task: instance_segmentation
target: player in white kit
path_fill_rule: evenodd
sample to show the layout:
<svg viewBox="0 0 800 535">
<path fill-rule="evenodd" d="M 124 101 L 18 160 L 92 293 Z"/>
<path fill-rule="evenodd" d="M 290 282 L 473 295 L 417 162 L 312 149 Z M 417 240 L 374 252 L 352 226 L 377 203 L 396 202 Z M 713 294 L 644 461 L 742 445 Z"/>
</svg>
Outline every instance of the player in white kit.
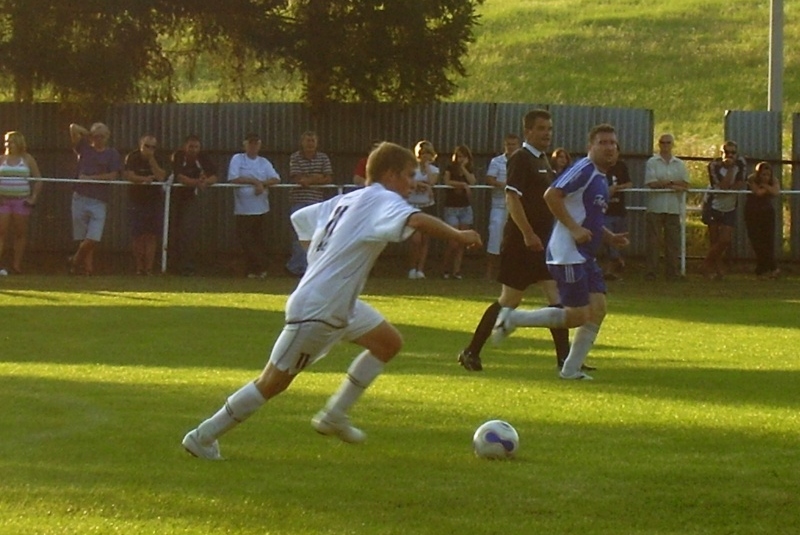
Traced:
<svg viewBox="0 0 800 535">
<path fill-rule="evenodd" d="M 336 436 L 347 443 L 364 442 L 366 434 L 349 423 L 348 410 L 402 347 L 402 336 L 379 312 L 358 298 L 376 260 L 387 244 L 404 240 L 418 230 L 443 239 L 457 240 L 468 246 L 481 246 L 479 234 L 472 230 L 459 231 L 436 218 L 420 212 L 405 201 L 411 190 L 417 161 L 409 150 L 391 143 L 383 143 L 370 154 L 367 164 L 367 187 L 299 210 L 292 215 L 292 222 L 301 242 L 308 242 L 308 269 L 286 303 L 286 325 L 275 343 L 268 363 L 257 379 L 245 385 L 229 397 L 223 407 L 184 437 L 182 444 L 188 452 L 198 457 L 215 460 L 221 459 L 217 438 L 250 416 L 268 400 L 284 391 L 300 371 L 326 355 L 333 344 L 344 338 L 365 348 L 353 361 L 339 389 L 312 419 L 312 425 L 320 434 Z"/>
</svg>

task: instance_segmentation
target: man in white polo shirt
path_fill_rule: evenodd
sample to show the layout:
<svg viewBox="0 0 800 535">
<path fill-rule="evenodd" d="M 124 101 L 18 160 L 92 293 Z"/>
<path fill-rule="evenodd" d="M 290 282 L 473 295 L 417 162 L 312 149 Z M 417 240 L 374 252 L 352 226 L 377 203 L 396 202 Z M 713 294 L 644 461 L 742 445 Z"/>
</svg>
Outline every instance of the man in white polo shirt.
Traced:
<svg viewBox="0 0 800 535">
<path fill-rule="evenodd" d="M 235 189 L 235 201 L 234 210 L 237 236 L 245 255 L 247 278 L 265 278 L 267 274 L 267 252 L 265 232 L 266 218 L 270 209 L 268 187 L 280 182 L 280 177 L 269 160 L 259 155 L 261 140 L 259 134 L 251 133 L 246 136 L 244 143 L 245 152 L 236 154 L 231 159 L 228 172 L 228 182 L 245 185 Z"/>
</svg>

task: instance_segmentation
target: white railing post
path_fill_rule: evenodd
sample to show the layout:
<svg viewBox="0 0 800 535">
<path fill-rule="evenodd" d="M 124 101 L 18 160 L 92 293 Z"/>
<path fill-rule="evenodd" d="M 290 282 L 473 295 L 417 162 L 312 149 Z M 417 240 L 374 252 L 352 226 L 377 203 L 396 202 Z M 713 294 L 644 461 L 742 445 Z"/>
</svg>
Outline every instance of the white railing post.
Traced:
<svg viewBox="0 0 800 535">
<path fill-rule="evenodd" d="M 164 212 L 162 234 L 161 268 L 162 274 L 166 273 L 167 269 L 168 255 L 169 229 L 170 217 L 170 203 L 172 186 L 174 179 L 174 175 L 171 175 L 163 185 L 164 193 Z"/>
<path fill-rule="evenodd" d="M 686 236 L 687 220 L 686 213 L 687 190 L 683 190 L 681 193 L 681 200 L 679 212 L 680 224 L 680 241 L 681 245 L 680 260 L 680 272 L 682 276 L 686 276 L 687 241 Z"/>
</svg>

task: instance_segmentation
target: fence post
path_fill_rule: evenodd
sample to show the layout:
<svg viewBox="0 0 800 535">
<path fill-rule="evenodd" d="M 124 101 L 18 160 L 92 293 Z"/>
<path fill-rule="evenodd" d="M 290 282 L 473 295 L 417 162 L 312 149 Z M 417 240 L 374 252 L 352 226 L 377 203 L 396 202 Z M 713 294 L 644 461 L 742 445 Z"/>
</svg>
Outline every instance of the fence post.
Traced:
<svg viewBox="0 0 800 535">
<path fill-rule="evenodd" d="M 172 184 L 174 180 L 174 175 L 170 175 L 170 176 L 164 185 L 165 196 L 164 194 L 164 213 L 162 235 L 161 273 L 166 273 L 167 269 L 169 232 L 170 212 L 170 203 L 172 187 Z"/>
</svg>

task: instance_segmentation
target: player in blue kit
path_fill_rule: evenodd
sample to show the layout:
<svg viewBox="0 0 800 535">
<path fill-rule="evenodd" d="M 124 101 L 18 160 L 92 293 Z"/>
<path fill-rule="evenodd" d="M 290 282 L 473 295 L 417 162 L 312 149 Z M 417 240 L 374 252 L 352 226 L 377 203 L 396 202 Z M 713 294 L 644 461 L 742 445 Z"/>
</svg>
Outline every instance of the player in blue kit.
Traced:
<svg viewBox="0 0 800 535">
<path fill-rule="evenodd" d="M 604 216 L 609 197 L 606 175 L 618 157 L 616 132 L 612 125 L 600 124 L 590 131 L 588 156 L 578 161 L 552 184 L 544 194 L 545 201 L 556 220 L 547 248 L 547 262 L 549 271 L 557 283 L 563 309 L 549 307 L 537 310 L 515 310 L 507 307 L 501 310 L 492 335 L 497 343 L 518 327 L 576 328 L 570 351 L 560 372 L 562 379 L 593 379 L 580 370 L 597 336 L 606 312 L 606 288 L 601 269 L 596 260 L 596 254 L 604 240 L 616 248 L 628 245 L 627 233 L 615 234 L 604 227 Z"/>
</svg>

